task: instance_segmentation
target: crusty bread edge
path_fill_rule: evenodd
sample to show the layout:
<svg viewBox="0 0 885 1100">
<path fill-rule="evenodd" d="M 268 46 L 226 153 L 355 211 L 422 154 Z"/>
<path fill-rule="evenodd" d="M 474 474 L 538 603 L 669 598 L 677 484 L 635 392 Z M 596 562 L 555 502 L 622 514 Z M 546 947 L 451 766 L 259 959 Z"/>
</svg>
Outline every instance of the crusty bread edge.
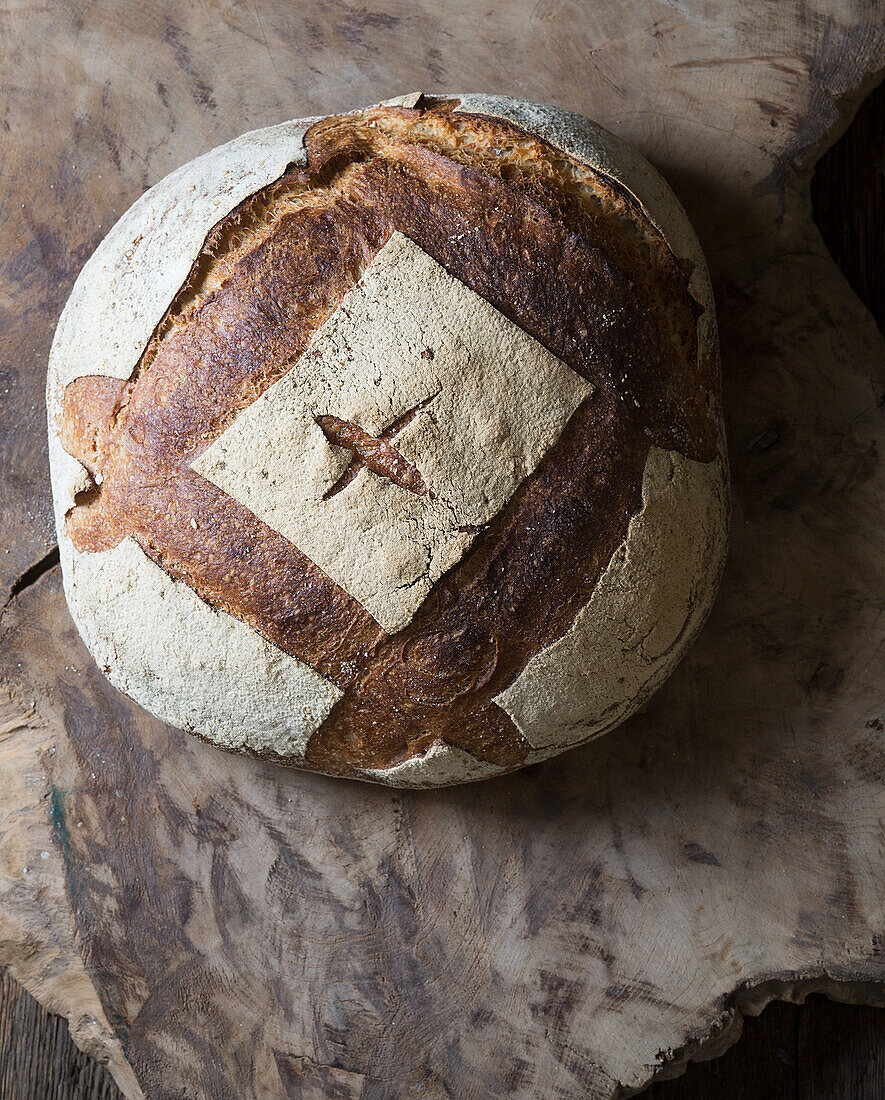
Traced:
<svg viewBox="0 0 885 1100">
<path fill-rule="evenodd" d="M 204 603 L 184 584 L 171 580 L 130 537 L 104 553 L 79 553 L 66 533 L 64 517 L 91 480 L 85 468 L 63 449 L 57 428 L 65 386 L 81 375 L 129 378 L 174 297 L 187 278 L 210 230 L 242 201 L 281 176 L 289 164 L 306 163 L 303 135 L 315 119 L 305 119 L 247 133 L 179 168 L 142 195 L 117 222 L 82 269 L 61 316 L 50 353 L 47 386 L 49 456 L 64 589 L 73 620 L 91 653 L 112 684 L 168 723 L 196 732 L 222 747 L 287 756 L 294 763 L 302 759 L 307 740 L 341 694 L 339 689 L 305 664 L 277 649 L 231 616 Z M 288 701 L 294 706 L 289 722 L 275 738 L 269 728 L 274 711 Z M 269 704 L 267 684 L 277 685 L 277 705 Z"/>
<path fill-rule="evenodd" d="M 717 460 L 700 464 L 672 453 L 668 456 L 675 478 L 664 486 L 652 475 L 662 453 L 651 451 L 643 477 L 643 508 L 632 520 L 627 538 L 613 555 L 592 596 L 565 637 L 532 659 L 521 675 L 496 700 L 520 726 L 520 712 L 533 711 L 537 720 L 544 673 L 555 650 L 577 675 L 581 655 L 598 680 L 597 695 L 612 695 L 610 680 L 617 681 L 625 670 L 616 661 L 604 660 L 597 627 L 620 619 L 638 621 L 644 617 L 642 603 L 647 590 L 626 589 L 620 582 L 626 578 L 634 543 L 654 537 L 652 524 L 666 524 L 666 518 L 656 506 L 656 496 L 670 493 L 683 522 L 694 522 L 705 552 L 697 558 L 693 575 L 682 578 L 682 587 L 665 594 L 671 608 L 685 607 L 685 622 L 674 644 L 651 660 L 644 659 L 639 637 L 621 654 L 630 679 L 644 669 L 644 681 L 630 698 L 606 712 L 594 713 L 578 735 L 550 711 L 549 743 L 532 751 L 525 763 L 534 763 L 607 733 L 637 711 L 670 675 L 700 630 L 714 602 L 726 560 L 730 511 L 728 460 L 719 393 L 721 374 L 714 298 L 707 263 L 696 234 L 684 210 L 666 181 L 637 150 L 584 116 L 560 108 L 496 95 L 446 95 L 445 99 L 458 99 L 460 112 L 504 118 L 617 181 L 632 196 L 665 239 L 672 253 L 690 270 L 689 291 L 703 308 L 697 324 L 698 355 L 706 358 L 713 370 L 717 388 L 711 410 L 717 419 Z M 532 738 L 537 737 L 537 726 L 522 730 Z M 663 596 L 663 585 L 655 597 Z"/>
</svg>

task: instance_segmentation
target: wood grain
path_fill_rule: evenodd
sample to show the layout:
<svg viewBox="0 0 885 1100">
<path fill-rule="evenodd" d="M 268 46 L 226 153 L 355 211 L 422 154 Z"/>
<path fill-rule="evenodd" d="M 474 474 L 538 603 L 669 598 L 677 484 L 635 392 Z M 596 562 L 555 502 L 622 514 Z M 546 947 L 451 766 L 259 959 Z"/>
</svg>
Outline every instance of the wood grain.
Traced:
<svg viewBox="0 0 885 1100">
<path fill-rule="evenodd" d="M 701 1100 L 718 1095 L 733 1100 L 881 1100 L 885 1095 L 885 1032 L 882 1009 L 845 1007 L 813 995 L 803 1007 L 776 1003 L 768 1007 L 758 1019 L 747 1019 L 741 1040 L 719 1060 L 692 1065 L 683 1078 L 654 1085 L 644 1095 L 651 1100 Z"/>
<path fill-rule="evenodd" d="M 735 1037 L 740 1013 L 756 1011 L 767 998 L 821 989 L 847 1000 L 882 997 L 882 760 L 877 688 L 874 526 L 882 512 L 875 451 L 882 344 L 873 324 L 838 274 L 809 221 L 808 184 L 815 157 L 837 134 L 885 57 L 879 9 L 755 3 L 740 13 L 651 6 L 512 5 L 478 25 L 460 5 L 431 6 L 300 6 L 297 20 L 276 8 L 140 6 L 122 32 L 109 5 L 4 14 L 16 82 L 2 89 L 10 152 L 2 181 L 2 353 L 13 371 L 3 439 L 14 489 L 29 512 L 0 522 L 28 566 L 45 554 L 46 479 L 28 410 L 42 365 L 26 349 L 44 347 L 73 275 L 106 224 L 155 174 L 256 123 L 378 98 L 434 77 L 435 87 L 489 87 L 581 109 L 640 145 L 676 186 L 704 240 L 719 294 L 736 500 L 735 547 L 719 606 L 696 649 L 647 711 L 615 736 L 517 777 L 456 792 L 396 796 L 229 759 L 153 722 L 115 695 L 91 665 L 68 620 L 53 569 L 15 595 L 0 620 L 3 677 L 19 705 L 0 742 L 3 777 L 30 775 L 21 806 L 0 805 L 0 937 L 13 973 L 78 1024 L 77 1037 L 108 1057 L 129 1095 L 137 1095 L 132 1070 L 152 1096 L 317 1095 L 607 1096 Z M 84 978 L 100 1004 L 83 1024 Z M 45 900 L 62 896 L 68 906 L 47 923 Z"/>
<path fill-rule="evenodd" d="M 119 1100 L 121 1095 L 110 1074 L 100 1065 L 75 1047 L 69 1036 L 67 1024 L 63 1017 L 51 1015 L 44 1009 L 4 972 L 0 970 L 0 1099 L 5 1100 Z"/>
</svg>

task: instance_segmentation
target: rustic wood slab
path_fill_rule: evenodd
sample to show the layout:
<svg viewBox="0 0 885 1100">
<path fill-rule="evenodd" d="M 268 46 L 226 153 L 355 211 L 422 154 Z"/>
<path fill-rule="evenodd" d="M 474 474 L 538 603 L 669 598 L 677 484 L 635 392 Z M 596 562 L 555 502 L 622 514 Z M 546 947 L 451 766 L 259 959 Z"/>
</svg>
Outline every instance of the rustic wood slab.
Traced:
<svg viewBox="0 0 885 1100">
<path fill-rule="evenodd" d="M 173 4 L 53 3 L 12 3 L 0 16 L 3 55 L 0 191 L 0 458 L 4 468 L 0 597 L 0 962 L 48 1007 L 69 1017 L 76 1042 L 108 1064 L 127 1096 L 176 1097 L 610 1097 L 728 1046 L 746 1013 L 818 990 L 840 999 L 885 1003 L 885 719 L 883 707 L 882 474 L 877 465 L 883 400 L 883 340 L 829 258 L 810 219 L 809 173 L 885 64 L 882 9 L 874 4 L 753 1 L 741 4 L 519 1 L 481 12 L 468 2 Z M 398 792 L 277 769 L 223 754 L 153 720 L 110 689 L 80 643 L 65 607 L 53 554 L 41 392 L 53 326 L 79 267 L 110 224 L 143 189 L 185 160 L 248 128 L 416 90 L 495 90 L 579 109 L 638 145 L 673 183 L 701 235 L 718 289 L 735 501 L 732 555 L 715 613 L 689 658 L 641 716 L 599 742 L 503 780 L 431 793 Z"/>
</svg>

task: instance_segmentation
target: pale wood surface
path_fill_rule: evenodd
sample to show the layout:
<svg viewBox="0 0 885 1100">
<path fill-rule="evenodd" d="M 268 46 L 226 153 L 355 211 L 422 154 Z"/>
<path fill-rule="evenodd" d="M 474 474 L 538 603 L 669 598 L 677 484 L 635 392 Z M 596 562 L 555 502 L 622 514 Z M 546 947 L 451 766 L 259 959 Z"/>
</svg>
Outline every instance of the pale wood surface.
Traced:
<svg viewBox="0 0 885 1100">
<path fill-rule="evenodd" d="M 52 327 L 78 268 L 115 215 L 169 168 L 248 127 L 415 89 L 492 89 L 580 109 L 640 145 L 677 188 L 704 240 L 719 295 L 736 510 L 732 559 L 713 619 L 688 660 L 642 716 L 597 744 L 503 781 L 429 795 L 394 793 L 285 772 L 224 756 L 156 723 L 119 698 L 93 668 L 67 617 L 54 568 L 14 594 L 0 620 L 2 676 L 11 693 L 0 735 L 0 958 L 51 1008 L 73 1017 L 75 1038 L 110 1062 L 130 1096 L 142 1085 L 150 1096 L 427 1095 L 605 1096 L 644 1084 L 657 1066 L 727 1045 L 741 1012 L 818 987 L 842 999 L 882 1000 L 885 983 L 882 814 L 880 478 L 875 447 L 880 415 L 882 339 L 829 260 L 809 219 L 808 173 L 885 59 L 880 7 L 758 3 L 729 6 L 516 4 L 482 18 L 464 5 L 177 5 L 146 3 L 122 20 L 112 6 L 7 8 L 2 29 L 7 45 L 0 266 L 4 384 L 4 554 L 0 563 L 6 591 L 51 549 L 39 394 Z"/>
<path fill-rule="evenodd" d="M 773 1002 L 758 1019 L 747 1019 L 740 1042 L 719 1059 L 691 1064 L 684 1077 L 651 1085 L 647 1100 L 710 1100 L 711 1096 L 729 1100 L 881 1100 L 885 1095 L 885 1029 L 882 1025 L 883 1009 L 841 1005 L 814 995 L 802 1007 Z M 73 1046 L 64 1019 L 49 1014 L 16 983 L 0 974 L 0 1100 L 120 1100 L 121 1096 L 108 1071 Z"/>
<path fill-rule="evenodd" d="M 773 1003 L 756 1019 L 746 1019 L 740 1042 L 719 1059 L 691 1064 L 686 1075 L 651 1086 L 649 1096 L 657 1100 L 708 1100 L 712 1095 L 745 1100 L 885 1100 L 885 1009 L 845 1006 L 812 995 L 802 1007 Z M 871 311 L 881 331 L 885 322 L 885 164 L 869 152 L 881 147 L 885 124 L 885 85 L 880 85 L 866 100 L 845 135 L 820 160 L 813 179 L 814 218 L 829 251 L 854 290 Z M 0 1100 L 116 1100 L 120 1095 L 107 1071 L 72 1045 L 64 1018 L 50 1015 L 16 983 L 0 972 Z"/>
</svg>

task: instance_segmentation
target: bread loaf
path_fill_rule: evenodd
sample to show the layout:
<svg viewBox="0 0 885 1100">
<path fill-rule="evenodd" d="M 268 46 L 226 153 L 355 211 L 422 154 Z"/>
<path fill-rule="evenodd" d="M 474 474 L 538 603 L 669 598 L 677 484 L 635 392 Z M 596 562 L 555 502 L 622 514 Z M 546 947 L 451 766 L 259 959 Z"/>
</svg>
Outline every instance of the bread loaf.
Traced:
<svg viewBox="0 0 885 1100">
<path fill-rule="evenodd" d="M 429 787 L 498 775 L 587 741 L 619 724 L 663 682 L 693 639 L 713 600 L 726 548 L 728 479 L 720 410 L 716 329 L 708 274 L 695 237 L 673 194 L 641 156 L 592 122 L 565 111 L 496 96 L 410 96 L 346 114 L 291 122 L 244 135 L 180 168 L 141 197 L 106 237 L 80 275 L 56 330 L 47 389 L 52 480 L 66 596 L 75 622 L 99 666 L 115 686 L 161 718 L 224 748 L 322 772 L 403 786 Z"/>
</svg>

